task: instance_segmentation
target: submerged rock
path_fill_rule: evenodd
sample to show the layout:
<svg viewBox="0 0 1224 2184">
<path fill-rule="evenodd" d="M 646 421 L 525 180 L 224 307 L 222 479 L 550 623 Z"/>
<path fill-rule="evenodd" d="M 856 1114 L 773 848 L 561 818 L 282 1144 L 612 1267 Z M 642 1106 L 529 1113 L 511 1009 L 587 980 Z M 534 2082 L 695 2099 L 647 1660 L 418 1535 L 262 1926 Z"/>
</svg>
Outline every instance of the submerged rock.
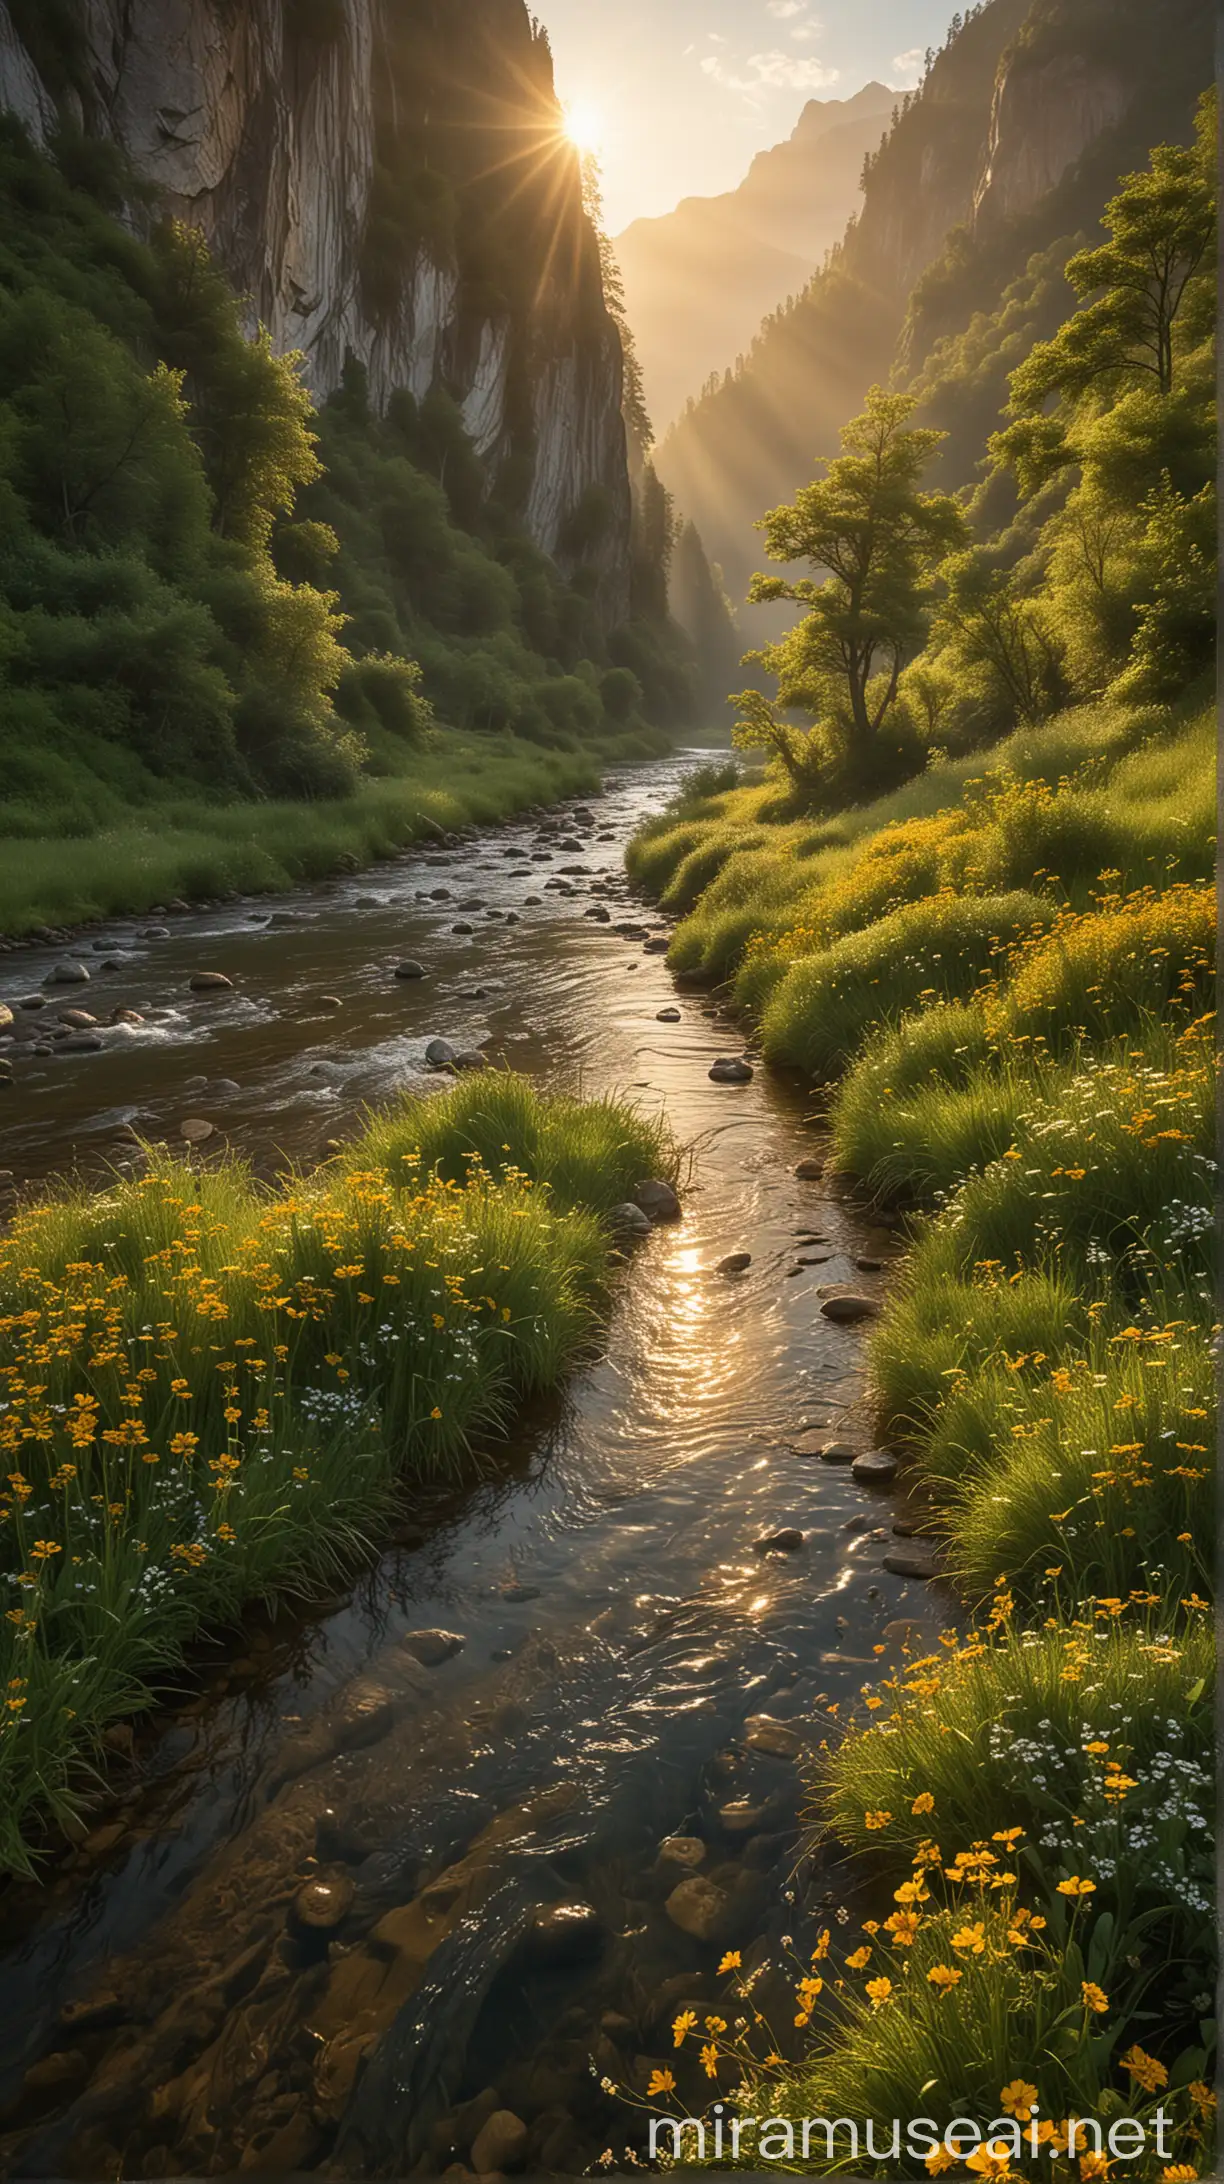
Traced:
<svg viewBox="0 0 1224 2184">
<path fill-rule="evenodd" d="M 916 1540 L 890 1549 L 883 1556 L 883 1568 L 891 1574 L 906 1578 L 929 1580 L 941 1575 L 941 1566 L 936 1547 L 931 1543 Z"/>
<path fill-rule="evenodd" d="M 180 1125 L 180 1134 L 189 1145 L 201 1144 L 206 1142 L 216 1134 L 215 1127 L 210 1121 L 200 1117 L 189 1117 Z"/>
<path fill-rule="evenodd" d="M 425 1667 L 436 1667 L 456 1655 L 466 1644 L 465 1636 L 437 1629 L 406 1633 L 400 1643 Z"/>
<path fill-rule="evenodd" d="M 758 1554 L 779 1553 L 791 1553 L 799 1551 L 804 1546 L 804 1533 L 798 1527 L 783 1527 L 772 1533 L 761 1537 L 755 1544 L 755 1550 Z"/>
<path fill-rule="evenodd" d="M 874 1300 L 855 1293 L 846 1293 L 826 1298 L 820 1307 L 824 1317 L 835 1323 L 850 1324 L 878 1316 L 880 1307 Z"/>
<path fill-rule="evenodd" d="M 796 1164 L 793 1172 L 797 1179 L 807 1181 L 819 1181 L 823 1174 L 823 1164 L 820 1159 L 812 1157 L 805 1157 Z"/>
<path fill-rule="evenodd" d="M 739 1057 L 718 1057 L 708 1071 L 709 1079 L 714 1083 L 736 1085 L 751 1082 L 754 1076 L 754 1070 L 751 1064 Z"/>
<path fill-rule="evenodd" d="M 298 1925 L 312 1931 L 326 1932 L 334 1930 L 343 1922 L 355 1899 L 356 1891 L 352 1881 L 344 1876 L 333 1879 L 314 1879 L 305 1884 L 293 1898 L 292 1915 Z"/>
<path fill-rule="evenodd" d="M 535 1916 L 524 1938 L 524 1953 L 533 1963 L 550 1966 L 571 1965 L 588 1961 L 601 1951 L 605 1936 L 603 1924 L 594 1908 L 584 1901 L 571 1901 L 544 1907 Z"/>
<path fill-rule="evenodd" d="M 721 1932 L 730 1901 L 727 1894 L 706 1877 L 695 1875 L 679 1883 L 666 1900 L 665 1912 L 673 1924 L 692 1938 L 705 1942 L 714 1941 Z"/>
</svg>

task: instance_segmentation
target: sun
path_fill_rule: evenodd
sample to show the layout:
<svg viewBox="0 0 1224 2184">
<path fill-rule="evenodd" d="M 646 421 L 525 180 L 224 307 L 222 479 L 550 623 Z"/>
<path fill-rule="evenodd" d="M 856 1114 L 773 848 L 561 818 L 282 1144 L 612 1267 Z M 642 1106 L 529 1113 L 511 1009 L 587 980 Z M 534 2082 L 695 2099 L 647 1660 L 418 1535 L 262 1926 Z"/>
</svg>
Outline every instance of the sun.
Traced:
<svg viewBox="0 0 1224 2184">
<path fill-rule="evenodd" d="M 578 100 L 566 105 L 564 117 L 565 136 L 583 154 L 597 153 L 602 147 L 604 134 L 602 117 L 598 110 L 590 101 Z"/>
</svg>

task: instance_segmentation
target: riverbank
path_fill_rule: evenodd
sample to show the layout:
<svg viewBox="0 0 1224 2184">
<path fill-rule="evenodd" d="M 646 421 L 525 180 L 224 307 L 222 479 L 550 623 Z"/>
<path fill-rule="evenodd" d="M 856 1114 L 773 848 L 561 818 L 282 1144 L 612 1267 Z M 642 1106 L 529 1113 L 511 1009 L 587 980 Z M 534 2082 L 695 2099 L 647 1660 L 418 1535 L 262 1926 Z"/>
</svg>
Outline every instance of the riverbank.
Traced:
<svg viewBox="0 0 1224 2184">
<path fill-rule="evenodd" d="M 12 1605 L 0 1629 L 0 1674 L 9 1695 L 0 1734 L 0 1868 L 24 1872 L 45 1828 L 72 1822 L 106 1729 L 150 1705 L 201 1628 L 229 1623 L 246 1603 L 333 1579 L 364 1554 L 414 1488 L 454 1473 L 475 1437 L 502 1429 L 516 1404 L 553 1385 L 593 1335 L 609 1273 L 607 1214 L 647 1177 L 674 1178 L 679 1157 L 664 1127 L 615 1100 L 543 1100 L 521 1078 L 475 1075 L 436 1097 L 408 1099 L 369 1121 L 341 1158 L 277 1194 L 258 1189 L 239 1162 L 203 1166 L 149 1152 L 141 1173 L 102 1192 L 59 1193 L 22 1211 L 0 1243 L 0 1447 L 5 1452 L 5 1577 Z"/>
<path fill-rule="evenodd" d="M 873 2118 L 887 2148 L 890 2118 L 1003 2120 L 990 2173 L 1008 2173 L 1018 2122 L 1039 2117 L 1053 2176 L 1104 2175 L 1088 2137 L 1070 2149 L 1065 2119 L 1170 2116 L 1163 2169 L 1150 2144 L 1135 2174 L 1198 2175 L 1211 2143 L 1214 2022 L 1211 1648 L 1213 1379 L 1211 739 L 1203 716 L 1094 710 L 1007 744 L 973 770 L 941 768 L 880 806 L 820 825 L 771 810 L 768 788 L 682 805 L 646 828 L 629 851 L 629 869 L 686 918 L 673 938 L 671 964 L 727 981 L 771 1059 L 802 1071 L 829 1113 L 833 1168 L 849 1185 L 910 1218 L 912 1249 L 870 1345 L 871 1394 L 880 1435 L 927 1510 L 918 1551 L 947 1566 L 977 1620 L 967 1639 L 911 1648 L 904 1666 L 827 1716 L 811 1851 L 836 1841 L 853 1856 L 868 1915 L 793 1967 L 794 2025 L 712 2038 L 710 2078 L 734 2068 L 747 2116 Z M 701 2114 L 704 2066 L 686 2054 L 673 2074 L 685 2113 Z M 752 1980 L 735 1965 L 723 2019 L 739 2014 Z"/>
<path fill-rule="evenodd" d="M 552 752 L 510 736 L 483 737 L 446 732 L 401 755 L 399 770 L 364 780 L 352 794 L 334 799 L 243 802 L 171 797 L 93 835 L 15 837 L 0 843 L 0 935 L 17 939 L 42 927 L 76 927 L 107 916 L 147 913 L 175 900 L 208 901 L 233 895 L 279 893 L 341 871 L 357 871 L 422 840 L 474 826 L 501 824 L 526 810 L 597 791 L 601 764 L 648 755 L 631 743 Z"/>
</svg>

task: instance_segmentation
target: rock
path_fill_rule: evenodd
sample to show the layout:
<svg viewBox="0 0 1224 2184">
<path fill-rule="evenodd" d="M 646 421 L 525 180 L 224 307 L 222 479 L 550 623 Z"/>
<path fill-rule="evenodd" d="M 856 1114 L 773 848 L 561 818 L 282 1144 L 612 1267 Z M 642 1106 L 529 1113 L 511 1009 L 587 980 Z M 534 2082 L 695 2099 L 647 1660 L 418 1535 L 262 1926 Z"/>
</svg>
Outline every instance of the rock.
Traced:
<svg viewBox="0 0 1224 2184">
<path fill-rule="evenodd" d="M 820 1432 L 814 1431 L 801 1434 L 793 1444 L 795 1453 L 805 1458 L 814 1458 L 830 1464 L 851 1464 L 859 1451 L 855 1444 L 844 1440 L 828 1439 Z"/>
<path fill-rule="evenodd" d="M 621 1235 L 643 1237 L 651 1234 L 652 1224 L 649 1218 L 636 1204 L 626 1202 L 612 1208 L 608 1217 L 609 1223 L 615 1232 Z"/>
<path fill-rule="evenodd" d="M 856 1258 L 854 1262 L 856 1270 L 865 1273 L 876 1273 L 883 1270 L 884 1263 L 880 1258 L 863 1256 Z"/>
<path fill-rule="evenodd" d="M 475 930 L 470 922 L 462 921 L 453 925 L 451 929 L 452 934 L 460 936 L 470 936 Z"/>
<path fill-rule="evenodd" d="M 709 1879 L 695 1874 L 680 1883 L 666 1899 L 665 1912 L 676 1928 L 698 1941 L 711 1942 L 719 1936 L 727 1911 L 729 1899 L 726 1893 Z"/>
<path fill-rule="evenodd" d="M 478 1049 L 462 1049 L 455 1054 L 452 1066 L 459 1073 L 482 1071 L 490 1067 L 488 1058 Z"/>
<path fill-rule="evenodd" d="M 749 1717 L 745 1724 L 744 1742 L 749 1748 L 777 1758 L 792 1759 L 798 1757 L 803 1748 L 803 1739 L 792 1725 L 764 1714 Z"/>
<path fill-rule="evenodd" d="M 753 1066 L 739 1057 L 719 1057 L 708 1071 L 709 1079 L 714 1083 L 733 1085 L 743 1084 L 752 1081 L 754 1074 Z"/>
<path fill-rule="evenodd" d="M 14 1081 L 12 1065 L 6 1058 L 0 1061 L 0 1085 L 11 1086 Z"/>
<path fill-rule="evenodd" d="M 604 924 L 610 923 L 611 914 L 607 907 L 601 904 L 597 904 L 586 907 L 583 914 L 585 918 Z"/>
<path fill-rule="evenodd" d="M 528 2126 L 510 2110 L 498 2109 L 490 2116 L 477 2135 L 471 2147 L 471 2165 L 478 2176 L 502 2173 L 519 2167 L 525 2158 L 528 2139 Z"/>
<path fill-rule="evenodd" d="M 455 1062 L 456 1050 L 446 1039 L 434 1038 L 429 1041 L 425 1050 L 425 1060 L 432 1068 L 445 1069 Z"/>
<path fill-rule="evenodd" d="M 184 1120 L 180 1127 L 180 1134 L 187 1143 L 192 1145 L 205 1143 L 216 1134 L 215 1126 L 205 1118 L 192 1117 Z"/>
<path fill-rule="evenodd" d="M 297 1925 L 311 1931 L 329 1932 L 339 1927 L 351 1908 L 357 1892 L 352 1881 L 343 1876 L 335 1879 L 318 1878 L 307 1882 L 295 1895 L 291 1906 L 292 1916 Z"/>
<path fill-rule="evenodd" d="M 57 1021 L 61 1024 L 73 1029 L 87 1029 L 96 1027 L 98 1019 L 88 1011 L 71 1008 L 57 1011 Z"/>
<path fill-rule="evenodd" d="M 164 940 L 170 937 L 169 929 L 159 925 L 144 928 L 139 937 L 147 941 Z"/>
<path fill-rule="evenodd" d="M 22 2098 L 44 2100 L 53 2095 L 61 2096 L 81 2086 L 89 2075 L 89 2062 L 84 2052 L 79 2049 L 55 2052 L 40 2059 L 25 2072 L 21 2086 Z"/>
<path fill-rule="evenodd" d="M 668 1006 L 658 1011 L 656 1015 L 656 1021 L 667 1023 L 676 1023 L 682 1021 L 682 1012 L 677 1008 Z"/>
<path fill-rule="evenodd" d="M 144 1023 L 145 1019 L 140 1013 L 132 1009 L 124 1007 L 118 1007 L 111 1012 L 109 1023 L 113 1026 L 127 1025 L 132 1026 L 138 1026 Z"/>
<path fill-rule="evenodd" d="M 406 1633 L 400 1644 L 425 1667 L 437 1667 L 457 1654 L 467 1642 L 464 1636 L 436 1629 Z"/>
<path fill-rule="evenodd" d="M 879 1316 L 879 1307 L 874 1300 L 855 1293 L 843 1293 L 825 1299 L 820 1308 L 823 1316 L 833 1322 L 841 1324 L 851 1324 Z"/>
<path fill-rule="evenodd" d="M 929 1580 L 941 1575 L 941 1567 L 936 1549 L 933 1543 L 916 1540 L 890 1549 L 883 1556 L 883 1568 L 892 1575 L 920 1580 Z"/>
<path fill-rule="evenodd" d="M 319 998 L 318 1006 L 331 1010 L 337 1010 L 345 1006 L 340 996 L 330 995 L 324 995 Z"/>
<path fill-rule="evenodd" d="M 40 994 L 36 994 L 22 997 L 16 1006 L 23 1011 L 39 1011 L 45 1008 L 47 1004 L 44 996 Z"/>
<path fill-rule="evenodd" d="M 105 1043 L 98 1033 L 89 1031 L 80 1031 L 71 1033 L 60 1042 L 59 1051 L 63 1053 L 92 1053 L 102 1051 Z"/>
<path fill-rule="evenodd" d="M 823 1174 L 823 1164 L 818 1158 L 806 1157 L 796 1164 L 793 1172 L 797 1179 L 807 1181 L 819 1181 Z"/>
<path fill-rule="evenodd" d="M 190 991 L 197 994 L 219 993 L 233 989 L 233 980 L 226 974 L 216 971 L 204 971 L 193 974 L 189 982 Z"/>
<path fill-rule="evenodd" d="M 804 1544 L 804 1533 L 796 1527 L 784 1527 L 774 1532 L 763 1536 L 756 1541 L 754 1551 L 759 1554 L 776 1553 L 791 1553 L 800 1550 Z"/>
<path fill-rule="evenodd" d="M 660 1843 L 655 1867 L 663 1878 L 677 1879 L 683 1876 L 690 1876 L 704 1863 L 707 1853 L 706 1845 L 699 1836 L 669 1836 Z"/>
<path fill-rule="evenodd" d="M 643 953 L 647 955 L 664 955 L 668 952 L 670 945 L 670 938 L 666 936 L 651 936 L 644 942 Z"/>
<path fill-rule="evenodd" d="M 679 1220 L 682 1215 L 681 1203 L 673 1187 L 665 1181 L 658 1179 L 650 1179 L 638 1183 L 633 1194 L 633 1202 L 655 1225 Z"/>
<path fill-rule="evenodd" d="M 766 1805 L 753 1804 L 748 1798 L 731 1801 L 719 1808 L 718 1819 L 724 1831 L 733 1835 L 744 1835 L 758 1831 L 767 1816 Z"/>
<path fill-rule="evenodd" d="M 866 1451 L 856 1456 L 851 1465 L 852 1475 L 857 1482 L 874 1485 L 888 1485 L 893 1481 L 899 1467 L 897 1457 L 889 1451 L 876 1449 Z"/>
<path fill-rule="evenodd" d="M 240 1096 L 241 1086 L 234 1080 L 222 1077 L 212 1081 L 211 1090 L 214 1097 L 226 1099 Z"/>
<path fill-rule="evenodd" d="M 719 1275 L 729 1276 L 744 1272 L 752 1263 L 752 1254 L 745 1251 L 738 1251 L 727 1255 L 716 1264 L 715 1270 Z"/>
<path fill-rule="evenodd" d="M 511 1582 L 501 1587 L 500 1596 L 503 1601 L 509 1604 L 523 1604 L 540 1597 L 541 1588 L 516 1582 Z"/>
<path fill-rule="evenodd" d="M 567 1966 L 588 1962 L 601 1951 L 605 1937 L 604 1928 L 598 1914 L 590 1904 L 581 1900 L 543 1907 L 536 1915 L 524 1940 L 525 1953 L 533 1963 L 544 1966 Z"/>
<path fill-rule="evenodd" d="M 635 2028 L 632 2020 L 618 2011 L 608 2009 L 600 2018 L 600 2031 L 620 2047 L 634 2037 Z"/>
<path fill-rule="evenodd" d="M 87 967 L 79 961 L 63 961 L 52 968 L 42 983 L 48 986 L 74 986 L 90 982 L 91 974 Z"/>
<path fill-rule="evenodd" d="M 424 966 L 412 959 L 406 959 L 396 966 L 394 975 L 397 980 L 408 982 L 425 979 L 426 973 Z"/>
<path fill-rule="evenodd" d="M 248 2146 L 240 2161 L 240 2169 L 254 2168 L 265 2176 L 290 2176 L 311 2170 L 323 2142 L 322 2130 L 312 2119 L 307 2108 L 303 2107 L 267 2139 L 258 2144 Z M 153 2171 L 146 2167 L 145 2174 L 167 2175 L 174 2172 L 164 2162 Z"/>
</svg>

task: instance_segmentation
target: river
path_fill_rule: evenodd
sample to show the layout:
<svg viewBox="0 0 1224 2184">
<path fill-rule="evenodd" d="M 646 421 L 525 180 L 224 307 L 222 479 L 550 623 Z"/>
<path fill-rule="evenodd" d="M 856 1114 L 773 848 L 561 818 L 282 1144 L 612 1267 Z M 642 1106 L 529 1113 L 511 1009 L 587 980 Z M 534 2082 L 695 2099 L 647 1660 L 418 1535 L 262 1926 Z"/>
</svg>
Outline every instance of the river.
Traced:
<svg viewBox="0 0 1224 2184">
<path fill-rule="evenodd" d="M 882 1294 L 898 1241 L 795 1167 L 822 1148 L 799 1093 L 760 1070 L 742 1087 L 711 1083 L 709 1065 L 743 1038 L 618 922 L 664 930 L 626 886 L 623 843 L 694 759 L 618 770 L 590 806 L 397 860 L 290 899 L 116 922 L 65 951 L 94 972 L 77 991 L 41 985 L 65 950 L 24 950 L 0 962 L 0 996 L 67 1006 L 143 1017 L 102 1031 L 102 1050 L 20 1054 L 4 1108 L 3 1165 L 23 1180 L 122 1158 L 132 1132 L 174 1138 L 186 1117 L 203 1118 L 262 1169 L 319 1157 L 364 1107 L 421 1076 L 426 1041 L 440 1035 L 566 1088 L 616 1089 L 666 1113 L 693 1156 L 683 1218 L 634 1249 L 598 1356 L 401 1535 L 345 1592 L 278 1619 L 258 1611 L 200 1662 L 198 1687 L 116 1753 L 108 1803 L 90 1839 L 33 1890 L 12 1886 L 1 1902 L 0 2127 L 10 2175 L 94 2177 L 256 2173 L 404 2174 L 465 2164 L 492 2108 L 528 2127 L 503 2158 L 530 2171 L 573 2169 L 642 2139 L 642 2115 L 600 2081 L 636 2090 L 672 2058 L 670 2018 L 682 2003 L 713 2007 L 721 1947 L 777 1962 L 783 1934 L 838 1908 L 848 1887 L 827 1851 L 800 1856 L 805 1753 L 913 1627 L 934 1635 L 951 1611 L 942 1590 L 885 1572 L 897 1504 L 809 1452 L 816 1428 L 871 1446 L 862 1390 L 862 1331 L 821 1317 L 826 1285 Z M 464 1644 L 425 1667 L 404 1635 L 442 1629 Z M 202 969 L 235 981 L 217 997 L 189 993 Z M 761 1545 L 783 1527 L 803 1535 L 785 1552 Z M 406 956 L 427 967 L 417 984 L 392 975 Z M 752 1255 L 739 1275 L 716 1271 L 733 1251 Z"/>
</svg>

